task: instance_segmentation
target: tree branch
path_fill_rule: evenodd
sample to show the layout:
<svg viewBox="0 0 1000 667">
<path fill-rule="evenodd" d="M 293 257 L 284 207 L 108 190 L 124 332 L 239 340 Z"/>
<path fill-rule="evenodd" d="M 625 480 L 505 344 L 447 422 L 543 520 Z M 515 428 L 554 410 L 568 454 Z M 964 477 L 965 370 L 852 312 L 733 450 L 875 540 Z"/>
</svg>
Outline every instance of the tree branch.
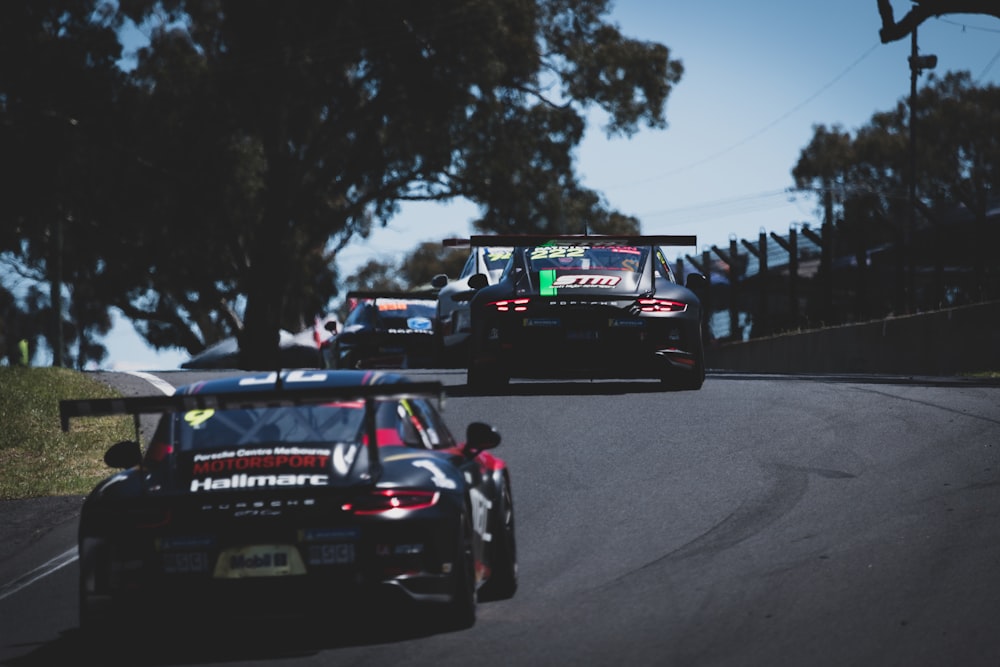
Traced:
<svg viewBox="0 0 1000 667">
<path fill-rule="evenodd" d="M 879 32 L 881 43 L 889 43 L 903 38 L 911 34 L 922 23 L 929 18 L 950 14 L 960 14 L 965 13 L 991 15 L 1000 18 L 1000 3 L 995 0 L 914 0 L 915 5 L 900 21 L 896 22 L 890 0 L 877 0 L 882 26 Z"/>
</svg>

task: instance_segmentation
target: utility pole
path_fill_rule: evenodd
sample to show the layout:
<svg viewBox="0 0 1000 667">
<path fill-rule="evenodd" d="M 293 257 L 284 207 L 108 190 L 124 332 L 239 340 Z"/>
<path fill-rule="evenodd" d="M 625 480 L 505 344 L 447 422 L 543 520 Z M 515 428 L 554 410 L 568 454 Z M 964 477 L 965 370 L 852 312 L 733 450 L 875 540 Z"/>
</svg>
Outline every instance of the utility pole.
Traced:
<svg viewBox="0 0 1000 667">
<path fill-rule="evenodd" d="M 911 54 L 908 59 L 911 73 L 910 81 L 909 118 L 909 220 L 904 235 L 904 252 L 907 269 L 906 312 L 913 312 L 916 306 L 915 277 L 914 238 L 916 223 L 916 185 L 917 181 L 916 158 L 916 117 L 917 79 L 924 69 L 933 69 L 937 63 L 937 57 L 933 55 L 920 56 L 918 52 L 917 30 L 915 26 L 911 34 Z"/>
</svg>

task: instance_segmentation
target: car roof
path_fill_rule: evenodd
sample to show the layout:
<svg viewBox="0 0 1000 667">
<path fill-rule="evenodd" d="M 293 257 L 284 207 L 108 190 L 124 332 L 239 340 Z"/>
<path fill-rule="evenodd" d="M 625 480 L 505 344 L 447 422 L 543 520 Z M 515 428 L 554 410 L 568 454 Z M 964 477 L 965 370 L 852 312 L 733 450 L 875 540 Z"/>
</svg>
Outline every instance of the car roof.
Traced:
<svg viewBox="0 0 1000 667">
<path fill-rule="evenodd" d="M 395 399 L 419 397 L 444 399 L 443 384 L 435 381 L 415 382 L 400 374 L 368 370 L 320 370 L 298 369 L 278 372 L 247 373 L 183 385 L 173 394 L 104 399 L 60 400 L 60 414 L 63 431 L 68 431 L 71 418 L 129 414 L 134 415 L 184 411 L 200 409 L 234 409 L 258 407 L 306 405 L 338 400 L 363 399 Z"/>
<path fill-rule="evenodd" d="M 346 388 L 379 385 L 411 383 L 410 379 L 401 373 L 366 370 L 329 370 L 300 369 L 282 371 L 278 374 L 274 372 L 244 373 L 227 377 L 202 381 L 181 386 L 176 389 L 175 394 L 203 394 L 253 392 L 272 391 L 278 389 L 293 391 L 297 388 Z"/>
</svg>

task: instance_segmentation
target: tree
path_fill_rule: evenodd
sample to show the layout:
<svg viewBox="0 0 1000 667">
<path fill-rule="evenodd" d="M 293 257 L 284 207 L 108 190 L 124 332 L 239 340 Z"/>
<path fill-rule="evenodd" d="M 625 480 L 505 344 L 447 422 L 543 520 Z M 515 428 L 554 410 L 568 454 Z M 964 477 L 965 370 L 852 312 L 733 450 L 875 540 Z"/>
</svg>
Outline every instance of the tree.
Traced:
<svg viewBox="0 0 1000 667">
<path fill-rule="evenodd" d="M 890 0 L 876 0 L 882 24 L 879 35 L 882 42 L 887 43 L 901 39 L 914 32 L 921 23 L 929 18 L 950 14 L 972 13 L 990 15 L 1000 18 L 1000 3 L 996 0 L 913 0 L 913 6 L 900 20 L 896 22 Z"/>
<path fill-rule="evenodd" d="M 494 228 L 537 230 L 556 224 L 579 191 L 570 156 L 582 137 L 584 111 L 595 104 L 609 112 L 609 133 L 630 134 L 641 125 L 663 128 L 665 99 L 682 72 L 665 47 L 626 39 L 600 19 L 609 9 L 603 0 L 582 2 L 504 0 L 423 4 L 371 2 L 285 3 L 242 0 L 215 2 L 134 2 L 122 6 L 139 23 L 163 8 L 167 18 L 140 62 L 139 72 L 154 96 L 164 87 L 176 92 L 180 118 L 217 128 L 217 140 L 193 148 L 202 158 L 227 154 L 221 147 L 243 146 L 259 159 L 258 186 L 239 201 L 250 202 L 240 219 L 227 211 L 216 227 L 226 230 L 214 252 L 233 256 L 240 266 L 230 273 L 246 301 L 241 342 L 246 367 L 273 367 L 279 323 L 300 314 L 305 305 L 292 298 L 303 285 L 314 283 L 302 258 L 325 258 L 355 235 L 365 236 L 374 224 L 390 219 L 402 200 L 444 200 L 461 196 L 479 203 Z"/>
<path fill-rule="evenodd" d="M 929 267 L 946 260 L 958 266 L 972 257 L 976 297 L 981 299 L 998 291 L 994 283 L 1000 278 L 996 262 L 989 263 L 986 254 L 998 232 L 988 228 L 988 209 L 1000 187 L 1000 146 L 995 109 L 1000 108 L 1000 87 L 974 87 L 967 72 L 948 73 L 938 80 L 933 74 L 918 94 L 917 136 L 935 139 L 916 141 L 918 231 L 923 242 L 914 249 L 918 261 Z M 802 152 L 793 172 L 798 187 L 823 195 L 830 194 L 842 243 L 836 254 L 855 254 L 859 268 L 867 265 L 866 252 L 886 242 L 895 246 L 894 310 L 901 313 L 904 302 L 903 293 L 904 231 L 910 220 L 910 204 L 907 192 L 910 148 L 908 107 L 902 99 L 892 111 L 878 112 L 852 136 L 839 128 L 815 127 L 812 141 Z M 973 214 L 975 234 L 957 243 L 942 232 L 944 216 L 953 216 L 959 207 Z M 923 308 L 940 305 L 940 286 L 924 297 Z"/>
<path fill-rule="evenodd" d="M 72 364 L 72 348 L 76 348 L 76 365 L 102 360 L 107 352 L 97 340 L 111 329 L 107 309 L 91 308 L 94 298 L 106 303 L 106 295 L 93 293 L 93 276 L 100 271 L 104 242 L 98 229 L 113 208 L 116 172 L 108 167 L 112 162 L 115 105 L 124 84 L 124 76 L 117 64 L 121 49 L 116 33 L 119 22 L 112 2 L 61 0 L 41 2 L 22 0 L 6 3 L 0 27 L 0 173 L 5 195 L 0 215 L 0 252 L 5 252 L 9 270 L 48 286 L 47 295 L 31 290 L 32 307 L 40 326 L 31 328 L 33 349 L 43 338 L 53 351 L 55 365 Z M 80 306 L 72 305 L 78 295 Z"/>
<path fill-rule="evenodd" d="M 90 43 L 104 45 L 93 76 L 67 88 L 60 118 L 80 118 L 73 105 L 98 100 L 85 133 L 65 131 L 71 155 L 52 154 L 50 159 L 81 180 L 74 189 L 59 181 L 62 208 L 35 212 L 48 236 L 19 227 L 2 244 L 50 278 L 59 271 L 41 252 L 63 238 L 74 245 L 73 283 L 93 286 L 87 300 L 121 308 L 153 346 L 181 346 L 194 353 L 226 335 L 238 335 L 244 368 L 273 368 L 278 362 L 278 330 L 295 328 L 323 309 L 338 292 L 337 253 L 348 243 L 394 217 L 403 201 L 466 198 L 481 206 L 483 229 L 532 231 L 577 229 L 630 222 L 577 182 L 572 153 L 584 134 L 584 114 L 596 107 L 607 112 L 607 134 L 628 136 L 642 127 L 665 128 L 665 101 L 683 72 L 664 45 L 629 39 L 605 21 L 609 0 L 459 0 L 424 3 L 348 0 L 329 3 L 252 0 L 123 0 L 118 3 L 42 3 L 54 14 L 39 21 L 76 49 Z M 121 45 L 109 36 L 131 21 L 151 37 L 127 73 L 108 68 L 121 55 Z M 14 40 L 22 48 L 9 63 L 30 61 L 43 51 L 41 44 Z M 58 27 L 65 8 L 74 28 L 92 22 L 93 34 Z M 24 1 L 23 13 L 44 11 Z M 97 315 L 90 305 L 73 312 Z M 84 182 L 100 197 L 81 192 Z M 61 76 L 76 70 L 56 67 Z"/>
</svg>

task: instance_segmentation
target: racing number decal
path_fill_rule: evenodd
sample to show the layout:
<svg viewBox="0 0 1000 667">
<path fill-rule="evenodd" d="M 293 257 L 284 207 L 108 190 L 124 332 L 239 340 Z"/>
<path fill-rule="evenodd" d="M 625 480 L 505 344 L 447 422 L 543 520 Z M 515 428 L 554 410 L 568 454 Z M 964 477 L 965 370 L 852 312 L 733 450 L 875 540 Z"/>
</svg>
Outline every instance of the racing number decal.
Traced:
<svg viewBox="0 0 1000 667">
<path fill-rule="evenodd" d="M 295 370 L 288 372 L 285 378 L 285 383 L 310 382 L 322 382 L 326 380 L 326 374 L 302 370 Z M 244 378 L 239 381 L 239 385 L 246 386 L 268 384 L 276 383 L 278 376 L 277 372 L 272 372 L 258 376 Z"/>
<path fill-rule="evenodd" d="M 473 487 L 470 491 L 470 499 L 472 507 L 472 511 L 473 527 L 476 532 L 481 535 L 483 541 L 488 542 L 492 541 L 492 535 L 488 531 L 488 525 L 489 511 L 492 507 L 492 502 L 481 492 Z"/>
<path fill-rule="evenodd" d="M 532 249 L 530 259 L 535 260 L 562 258 L 567 257 L 580 258 L 584 257 L 585 247 L 569 246 L 539 246 Z"/>
<path fill-rule="evenodd" d="M 215 414 L 215 409 L 201 409 L 199 410 L 190 410 L 184 414 L 184 419 L 192 429 L 198 429 Z"/>
</svg>

